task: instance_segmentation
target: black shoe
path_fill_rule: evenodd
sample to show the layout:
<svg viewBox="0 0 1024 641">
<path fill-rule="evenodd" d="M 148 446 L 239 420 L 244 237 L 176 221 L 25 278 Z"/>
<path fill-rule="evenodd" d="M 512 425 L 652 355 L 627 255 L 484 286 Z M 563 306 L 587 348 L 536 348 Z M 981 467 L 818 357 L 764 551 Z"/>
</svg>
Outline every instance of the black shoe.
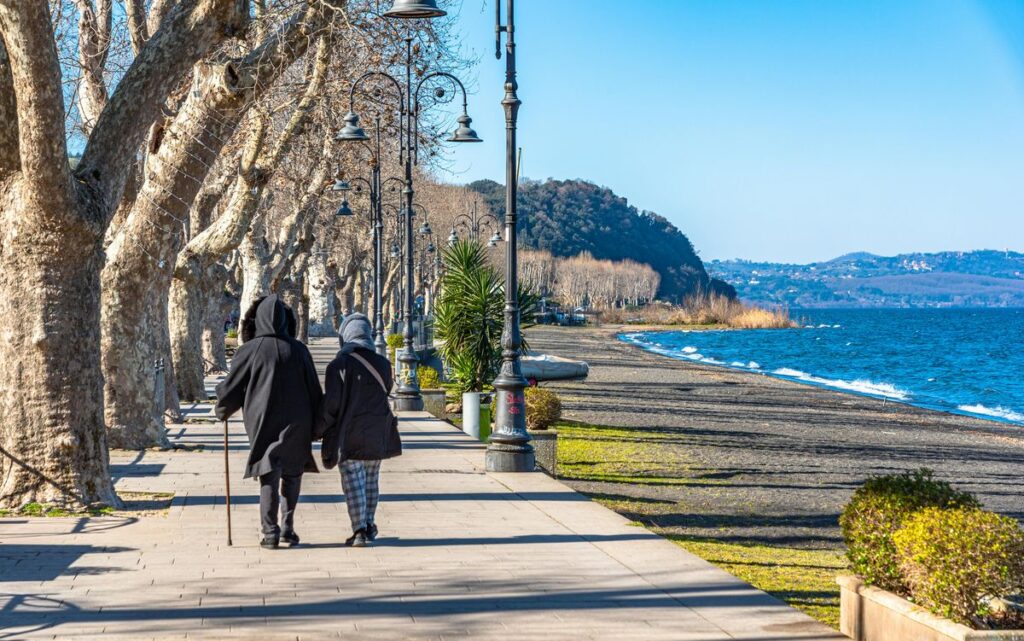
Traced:
<svg viewBox="0 0 1024 641">
<path fill-rule="evenodd" d="M 282 534 L 281 539 L 288 547 L 297 547 L 300 543 L 300 539 L 295 532 L 289 532 Z"/>
<path fill-rule="evenodd" d="M 365 531 L 365 536 L 367 540 L 372 542 L 376 540 L 378 533 L 378 528 L 374 523 L 370 523 L 367 527 Z"/>
<path fill-rule="evenodd" d="M 360 529 L 353 534 L 350 538 L 345 541 L 345 545 L 349 547 L 367 547 L 368 543 L 364 529 Z"/>
<path fill-rule="evenodd" d="M 265 536 L 260 542 L 260 546 L 265 549 L 277 549 L 279 546 L 279 539 L 274 536 Z"/>
</svg>

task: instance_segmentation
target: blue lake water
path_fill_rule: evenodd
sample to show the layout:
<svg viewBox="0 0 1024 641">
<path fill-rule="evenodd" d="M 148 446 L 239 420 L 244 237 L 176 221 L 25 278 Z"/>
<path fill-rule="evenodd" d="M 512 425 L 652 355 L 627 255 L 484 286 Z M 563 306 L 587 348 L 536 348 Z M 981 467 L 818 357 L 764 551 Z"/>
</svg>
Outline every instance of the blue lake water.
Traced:
<svg viewBox="0 0 1024 641">
<path fill-rule="evenodd" d="M 620 335 L 620 339 L 667 356 L 734 368 L 929 408 L 1024 425 L 1024 309 L 964 310 L 898 309 L 894 310 L 797 310 L 791 314 L 802 321 L 802 328 L 786 330 L 754 330 L 631 332 Z"/>
</svg>

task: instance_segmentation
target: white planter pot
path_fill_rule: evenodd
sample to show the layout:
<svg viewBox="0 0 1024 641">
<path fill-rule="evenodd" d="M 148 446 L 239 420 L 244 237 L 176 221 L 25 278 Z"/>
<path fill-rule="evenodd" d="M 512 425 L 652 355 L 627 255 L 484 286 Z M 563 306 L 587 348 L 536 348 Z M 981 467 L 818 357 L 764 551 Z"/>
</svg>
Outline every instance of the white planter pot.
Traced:
<svg viewBox="0 0 1024 641">
<path fill-rule="evenodd" d="M 462 396 L 462 426 L 465 433 L 479 440 L 480 436 L 480 407 L 481 393 L 477 392 L 465 392 Z"/>
</svg>

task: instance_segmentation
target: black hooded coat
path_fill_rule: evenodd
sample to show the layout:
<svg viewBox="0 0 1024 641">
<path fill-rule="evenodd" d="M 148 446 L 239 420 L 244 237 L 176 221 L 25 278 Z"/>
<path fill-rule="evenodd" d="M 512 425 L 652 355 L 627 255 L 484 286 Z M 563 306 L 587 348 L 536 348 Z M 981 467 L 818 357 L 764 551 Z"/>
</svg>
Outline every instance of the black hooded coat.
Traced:
<svg viewBox="0 0 1024 641">
<path fill-rule="evenodd" d="M 287 334 L 287 310 L 276 295 L 270 295 L 257 308 L 255 338 L 243 344 L 233 358 L 229 374 L 217 387 L 216 416 L 223 421 L 241 408 L 250 444 L 250 453 L 245 471 L 245 478 L 256 477 L 268 473 L 276 468 L 289 475 L 318 471 L 312 453 L 313 427 L 322 392 L 312 358 L 306 346 Z"/>
</svg>

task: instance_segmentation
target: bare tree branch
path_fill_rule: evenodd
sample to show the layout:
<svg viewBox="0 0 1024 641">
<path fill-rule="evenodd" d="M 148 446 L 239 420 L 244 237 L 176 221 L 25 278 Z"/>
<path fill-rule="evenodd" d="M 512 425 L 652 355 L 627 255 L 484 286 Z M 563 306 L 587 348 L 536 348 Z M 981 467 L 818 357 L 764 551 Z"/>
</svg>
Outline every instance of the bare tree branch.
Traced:
<svg viewBox="0 0 1024 641">
<path fill-rule="evenodd" d="M 145 0 L 124 0 L 124 5 L 128 23 L 128 29 L 133 51 L 137 55 L 149 37 L 149 30 L 146 23 L 146 19 Z M 156 3 L 154 3 L 154 12 L 155 8 Z"/>
<path fill-rule="evenodd" d="M 239 30 L 245 18 L 242 0 L 183 0 L 168 13 L 160 28 L 148 41 L 122 79 L 97 123 L 76 173 L 81 181 L 91 184 L 106 207 L 97 209 L 108 218 L 98 222 L 105 227 L 121 195 L 132 163 L 151 125 L 160 114 L 160 108 L 166 97 L 191 69 L 192 65 L 230 32 Z"/>
<path fill-rule="evenodd" d="M 82 82 L 79 92 L 79 109 L 82 120 L 82 126 L 86 134 L 90 133 L 107 101 L 107 90 L 104 74 L 110 48 L 112 28 L 112 0 L 95 0 L 95 7 L 93 0 L 76 0 L 79 17 L 78 58 L 82 73 Z"/>
<path fill-rule="evenodd" d="M 63 125 L 64 119 L 63 97 L 61 93 L 61 73 L 53 37 L 48 3 L 44 0 L 1 0 L 0 5 L 0 27 L 7 50 L 17 105 L 20 161 L 25 198 L 36 203 L 49 202 L 48 215 L 60 217 L 71 211 L 72 192 Z"/>
<path fill-rule="evenodd" d="M 280 163 L 292 140 L 308 118 L 311 106 L 318 99 L 326 79 L 330 50 L 330 39 L 325 35 L 319 40 L 317 54 L 312 77 L 302 98 L 284 129 L 274 143 L 266 158 L 261 157 L 267 125 L 262 120 L 263 116 L 254 116 L 260 124 L 252 130 L 242 155 L 238 175 L 226 211 L 208 228 L 189 242 L 179 255 L 174 276 L 183 280 L 198 277 L 211 262 L 215 262 L 226 253 L 237 248 L 244 238 L 256 213 L 262 191 L 272 173 Z M 316 187 L 321 188 L 327 172 Z"/>
<path fill-rule="evenodd" d="M 147 21 L 147 30 L 149 34 L 154 34 L 159 30 L 165 17 L 174 6 L 177 0 L 154 0 L 151 4 Z"/>
</svg>

